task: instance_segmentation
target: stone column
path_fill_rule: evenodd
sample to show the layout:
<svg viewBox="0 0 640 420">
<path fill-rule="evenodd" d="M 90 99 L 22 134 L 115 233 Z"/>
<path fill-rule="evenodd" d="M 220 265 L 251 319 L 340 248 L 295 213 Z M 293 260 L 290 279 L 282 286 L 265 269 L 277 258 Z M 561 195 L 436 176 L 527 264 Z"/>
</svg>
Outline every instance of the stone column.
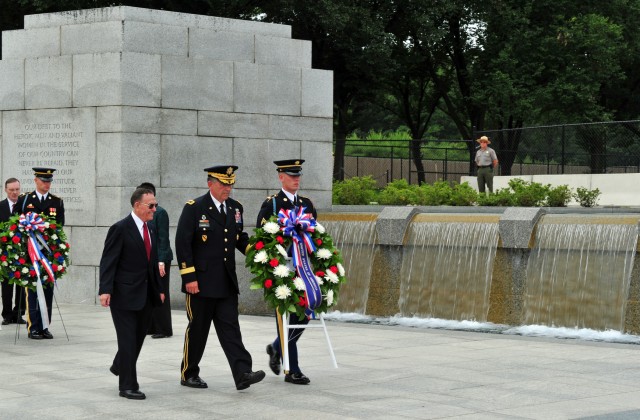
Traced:
<svg viewBox="0 0 640 420">
<path fill-rule="evenodd" d="M 505 209 L 499 221 L 499 234 L 501 242 L 496 253 L 492 278 L 490 300 L 491 304 L 487 318 L 488 321 L 500 324 L 519 325 L 523 322 L 523 295 L 526 282 L 526 274 L 528 258 L 534 237 L 534 229 L 541 216 L 546 212 L 540 208 L 512 208 Z"/>
<path fill-rule="evenodd" d="M 398 304 L 402 282 L 401 274 L 403 247 L 406 230 L 411 220 L 418 211 L 413 207 L 385 207 L 377 218 L 376 228 L 379 246 L 374 256 L 366 310 L 366 315 L 374 315 L 387 316 L 398 312 Z"/>
<path fill-rule="evenodd" d="M 273 161 L 284 158 L 306 158 L 303 194 L 313 197 L 317 209 L 331 207 L 332 127 L 332 71 L 311 69 L 311 42 L 291 38 L 291 26 L 195 15 L 122 6 L 107 8 L 25 16 L 24 30 L 3 31 L 3 58 L 0 62 L 0 105 L 2 180 L 13 176 L 21 179 L 23 191 L 34 190 L 31 166 L 48 166 L 58 168 L 51 191 L 64 199 L 68 215 L 66 229 L 72 244 L 72 266 L 67 277 L 60 282 L 59 302 L 96 303 L 99 260 L 108 227 L 130 212 L 129 198 L 135 186 L 144 181 L 155 183 L 159 202 L 169 213 L 173 236 L 184 203 L 206 192 L 205 166 L 232 163 L 240 167 L 234 195 L 245 207 L 245 227 L 251 232 L 261 202 L 279 187 Z M 241 307 L 263 301 L 257 292 L 249 292 L 243 255 L 237 254 L 238 272 L 241 283 Z M 179 273 L 174 265 L 171 275 L 174 308 L 183 307 Z"/>
</svg>

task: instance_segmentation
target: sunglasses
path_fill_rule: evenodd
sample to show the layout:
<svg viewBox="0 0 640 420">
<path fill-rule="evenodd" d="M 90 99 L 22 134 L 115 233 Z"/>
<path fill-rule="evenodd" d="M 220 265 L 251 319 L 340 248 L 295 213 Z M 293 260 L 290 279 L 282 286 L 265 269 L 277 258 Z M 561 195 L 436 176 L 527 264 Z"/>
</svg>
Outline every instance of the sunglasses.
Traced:
<svg viewBox="0 0 640 420">
<path fill-rule="evenodd" d="M 148 208 L 149 209 L 157 208 L 158 207 L 158 203 L 140 203 L 140 205 L 141 205 Z"/>
</svg>

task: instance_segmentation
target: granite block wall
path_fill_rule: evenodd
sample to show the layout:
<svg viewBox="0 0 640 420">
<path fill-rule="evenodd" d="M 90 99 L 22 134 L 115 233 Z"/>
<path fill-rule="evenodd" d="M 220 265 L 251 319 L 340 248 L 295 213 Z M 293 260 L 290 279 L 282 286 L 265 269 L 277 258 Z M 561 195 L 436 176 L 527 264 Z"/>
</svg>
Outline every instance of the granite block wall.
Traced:
<svg viewBox="0 0 640 420">
<path fill-rule="evenodd" d="M 59 302 L 96 303 L 99 261 L 108 226 L 130 213 L 129 197 L 135 186 L 144 181 L 155 183 L 159 202 L 170 214 L 172 245 L 177 221 L 186 201 L 207 192 L 204 168 L 216 164 L 234 164 L 240 167 L 233 196 L 244 204 L 246 226 L 250 233 L 263 200 L 279 188 L 273 159 L 306 158 L 303 191 L 321 209 L 331 207 L 332 127 L 332 72 L 311 68 L 311 42 L 291 38 L 291 26 L 195 15 L 123 6 L 25 16 L 24 29 L 2 32 L 3 54 L 0 64 L 0 170 L 3 180 L 14 175 L 21 180 L 23 192 L 34 190 L 31 166 L 48 166 L 58 168 L 51 191 L 64 199 L 68 215 L 65 230 L 72 235 L 72 268 L 60 284 Z M 182 307 L 184 300 L 177 268 L 172 268 L 173 307 Z M 256 297 L 248 289 L 241 294 L 241 308 L 255 307 Z M 242 255 L 238 254 L 240 281 L 248 285 Z"/>
</svg>

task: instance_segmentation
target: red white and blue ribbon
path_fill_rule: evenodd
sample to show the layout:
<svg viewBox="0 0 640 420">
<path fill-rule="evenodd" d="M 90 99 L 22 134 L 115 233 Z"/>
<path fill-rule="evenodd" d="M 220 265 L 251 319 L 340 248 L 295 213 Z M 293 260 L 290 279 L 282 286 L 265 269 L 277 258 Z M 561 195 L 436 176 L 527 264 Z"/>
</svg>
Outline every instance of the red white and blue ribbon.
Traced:
<svg viewBox="0 0 640 420">
<path fill-rule="evenodd" d="M 49 326 L 48 312 L 41 279 L 40 267 L 41 265 L 48 276 L 48 282 L 55 283 L 55 277 L 51 265 L 46 257 L 41 251 L 42 246 L 48 249 L 45 241 L 42 237 L 42 233 L 45 229 L 45 223 L 38 213 L 28 212 L 30 213 L 20 215 L 19 219 L 19 223 L 28 235 L 27 246 L 28 253 L 38 280 L 36 283 L 36 290 L 43 327 L 46 330 Z M 42 245 L 37 244 L 38 240 Z"/>
<path fill-rule="evenodd" d="M 310 233 L 315 231 L 316 222 L 312 215 L 304 212 L 306 208 L 302 206 L 291 209 L 281 209 L 278 214 L 278 223 L 283 234 L 291 237 L 293 242 L 292 253 L 293 264 L 299 276 L 303 281 L 306 291 L 306 296 L 307 312 L 311 313 L 322 303 L 322 296 L 320 288 L 313 271 L 309 255 L 317 250 Z"/>
<path fill-rule="evenodd" d="M 45 223 L 39 214 L 30 212 L 19 216 L 19 223 L 27 233 L 28 237 L 27 246 L 28 253 L 34 268 L 40 279 L 40 264 L 48 276 L 48 282 L 55 282 L 55 276 L 50 263 L 41 250 L 42 246 L 37 243 L 37 241 L 46 246 L 46 243 L 42 237 L 42 233 L 45 229 Z"/>
</svg>

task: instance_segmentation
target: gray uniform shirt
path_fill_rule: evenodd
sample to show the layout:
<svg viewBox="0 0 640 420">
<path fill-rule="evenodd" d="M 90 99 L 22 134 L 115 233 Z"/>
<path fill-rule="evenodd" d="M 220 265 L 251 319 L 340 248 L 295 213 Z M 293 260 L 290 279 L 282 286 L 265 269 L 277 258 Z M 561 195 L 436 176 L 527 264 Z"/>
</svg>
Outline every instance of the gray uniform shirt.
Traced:
<svg viewBox="0 0 640 420">
<path fill-rule="evenodd" d="M 487 166 L 492 165 L 493 161 L 497 160 L 497 156 L 495 152 L 492 148 L 488 147 L 484 150 L 480 149 L 476 152 L 475 161 L 478 166 Z"/>
</svg>

